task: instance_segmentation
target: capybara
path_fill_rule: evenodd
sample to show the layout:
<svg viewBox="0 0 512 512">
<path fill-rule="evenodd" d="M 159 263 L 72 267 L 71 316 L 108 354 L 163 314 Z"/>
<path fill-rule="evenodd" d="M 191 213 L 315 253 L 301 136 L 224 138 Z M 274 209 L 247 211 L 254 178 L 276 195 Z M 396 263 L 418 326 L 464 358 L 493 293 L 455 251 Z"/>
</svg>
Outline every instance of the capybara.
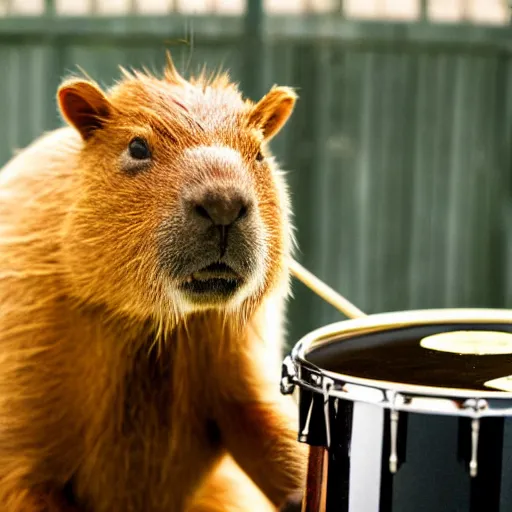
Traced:
<svg viewBox="0 0 512 512">
<path fill-rule="evenodd" d="M 293 112 L 296 96 L 291 88 L 274 86 L 258 101 L 247 100 L 225 72 L 186 78 L 174 68 L 170 55 L 163 74 L 122 70 L 119 81 L 105 91 L 90 77 L 67 77 L 57 91 L 57 104 L 67 125 L 43 135 L 9 161 L 0 173 L 0 511 L 5 512 L 151 512 L 276 510 L 304 486 L 307 457 L 305 446 L 297 442 L 296 406 L 279 392 L 285 309 L 291 283 L 287 264 L 295 246 L 289 197 L 284 177 L 267 146 Z"/>
</svg>

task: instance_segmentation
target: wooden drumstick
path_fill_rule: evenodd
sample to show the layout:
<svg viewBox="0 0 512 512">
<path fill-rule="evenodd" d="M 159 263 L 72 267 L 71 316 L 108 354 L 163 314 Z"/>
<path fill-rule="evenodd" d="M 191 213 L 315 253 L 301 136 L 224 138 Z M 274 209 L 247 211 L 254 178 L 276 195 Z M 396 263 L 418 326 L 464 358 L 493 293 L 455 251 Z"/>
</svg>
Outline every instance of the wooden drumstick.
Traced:
<svg viewBox="0 0 512 512">
<path fill-rule="evenodd" d="M 357 318 L 365 316 L 367 315 L 338 293 L 292 258 L 290 261 L 290 270 L 293 275 L 304 284 L 323 299 L 343 314 L 349 318 Z"/>
</svg>

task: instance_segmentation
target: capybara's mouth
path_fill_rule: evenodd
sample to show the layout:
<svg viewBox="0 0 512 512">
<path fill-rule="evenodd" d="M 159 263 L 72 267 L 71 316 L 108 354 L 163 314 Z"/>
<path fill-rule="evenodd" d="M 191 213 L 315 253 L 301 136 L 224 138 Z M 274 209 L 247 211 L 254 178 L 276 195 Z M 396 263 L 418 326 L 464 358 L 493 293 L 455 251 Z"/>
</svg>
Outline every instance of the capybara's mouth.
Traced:
<svg viewBox="0 0 512 512">
<path fill-rule="evenodd" d="M 228 296 L 234 293 L 238 289 L 242 282 L 241 278 L 232 268 L 225 264 L 220 262 L 211 264 L 199 270 L 194 272 L 183 281 L 182 285 L 182 289 L 195 295 L 207 295 Z"/>
</svg>

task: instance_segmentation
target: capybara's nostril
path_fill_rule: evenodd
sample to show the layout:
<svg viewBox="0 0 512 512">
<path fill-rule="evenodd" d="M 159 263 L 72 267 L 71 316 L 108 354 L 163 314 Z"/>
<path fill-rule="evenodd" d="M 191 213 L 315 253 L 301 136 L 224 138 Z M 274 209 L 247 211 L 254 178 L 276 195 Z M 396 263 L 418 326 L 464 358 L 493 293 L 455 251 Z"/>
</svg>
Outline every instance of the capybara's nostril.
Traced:
<svg viewBox="0 0 512 512">
<path fill-rule="evenodd" d="M 221 226 L 228 226 L 247 215 L 249 206 L 248 200 L 238 191 L 218 193 L 207 191 L 199 200 L 195 202 L 193 210 L 198 217 L 209 219 L 214 225 Z"/>
<path fill-rule="evenodd" d="M 236 220 L 244 218 L 247 215 L 248 211 L 248 207 L 247 205 L 243 205 L 240 211 Z"/>
<path fill-rule="evenodd" d="M 208 212 L 203 206 L 199 205 L 195 205 L 195 210 L 198 215 L 199 216 L 207 219 L 211 219 L 209 214 Z"/>
</svg>

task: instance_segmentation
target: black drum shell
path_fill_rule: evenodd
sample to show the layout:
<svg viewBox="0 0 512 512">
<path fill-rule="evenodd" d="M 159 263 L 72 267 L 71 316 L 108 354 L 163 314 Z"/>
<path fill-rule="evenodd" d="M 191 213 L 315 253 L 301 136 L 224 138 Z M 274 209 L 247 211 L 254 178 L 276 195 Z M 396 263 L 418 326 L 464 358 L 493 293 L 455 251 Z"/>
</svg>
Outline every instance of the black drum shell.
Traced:
<svg viewBox="0 0 512 512">
<path fill-rule="evenodd" d="M 471 477 L 468 470 L 471 453 L 471 418 L 433 413 L 400 412 L 398 424 L 398 471 L 393 475 L 389 470 L 390 440 L 390 411 L 377 405 L 363 404 L 369 420 L 361 424 L 361 405 L 354 401 L 330 397 L 327 403 L 330 443 L 328 454 L 327 511 L 370 512 L 499 512 L 512 511 L 512 418 L 506 415 L 481 418 L 477 456 L 478 472 L 476 477 Z M 396 328 L 352 336 L 339 342 L 333 340 L 305 352 L 305 359 L 314 365 L 303 372 L 314 376 L 317 368 L 319 378 L 326 369 L 339 375 L 349 373 L 351 361 L 357 370 L 349 375 L 375 379 L 377 375 L 383 382 L 390 379 L 389 367 L 400 365 L 392 351 L 406 340 L 416 340 L 440 332 L 477 329 L 493 331 L 512 332 L 512 324 L 443 323 Z M 417 362 L 409 365 L 404 359 L 403 372 L 393 382 L 419 385 L 423 384 L 446 388 L 446 395 L 450 396 L 450 390 L 471 385 L 476 390 L 484 390 L 483 381 L 512 373 L 512 356 L 485 356 L 480 370 L 450 377 L 449 366 L 456 356 L 444 353 L 430 356 L 446 363 L 445 367 L 433 364 L 430 373 Z M 313 446 L 326 446 L 326 404 L 321 389 L 315 390 L 300 387 L 300 432 L 308 424 L 308 432 L 301 440 Z M 365 443 L 359 434 L 371 426 L 374 430 Z M 355 493 L 365 494 L 361 502 L 354 498 Z M 360 503 L 374 503 L 363 511 Z M 372 354 L 379 354 L 376 364 L 372 364 Z M 359 467 L 356 483 L 354 468 Z M 496 364 L 488 364 L 493 357 Z M 356 422 L 360 427 L 353 431 Z M 368 363 L 365 373 L 365 357 Z"/>
</svg>

